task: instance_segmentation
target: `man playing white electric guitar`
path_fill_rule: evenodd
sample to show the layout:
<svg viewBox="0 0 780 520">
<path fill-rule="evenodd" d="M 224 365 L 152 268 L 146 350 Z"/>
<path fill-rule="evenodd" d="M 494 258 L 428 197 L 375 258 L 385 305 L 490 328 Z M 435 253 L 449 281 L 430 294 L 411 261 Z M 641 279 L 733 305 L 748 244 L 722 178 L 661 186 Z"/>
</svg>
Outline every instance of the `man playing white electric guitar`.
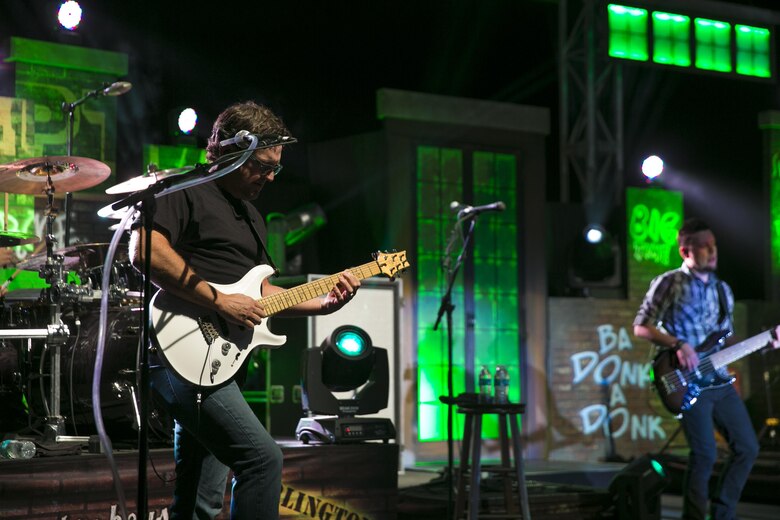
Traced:
<svg viewBox="0 0 780 520">
<path fill-rule="evenodd" d="M 207 148 L 209 162 L 246 147 L 250 133 L 269 146 L 258 150 L 240 168 L 216 180 L 158 198 L 150 249 L 143 246 L 143 229 L 134 229 L 131 249 L 133 264 L 141 269 L 146 253 L 150 252 L 152 278 L 165 294 L 155 297 L 155 333 L 160 350 L 150 358 L 152 390 L 176 420 L 175 431 L 176 481 L 170 518 L 212 518 L 220 512 L 229 467 L 235 473 L 230 518 L 277 518 L 281 481 L 282 453 L 244 399 L 239 386 L 245 371 L 244 354 L 255 345 L 241 345 L 243 332 L 251 332 L 271 314 L 264 302 L 285 290 L 272 285 L 266 276 L 274 270 L 266 265 L 252 275 L 244 288 L 240 283 L 254 266 L 271 263 L 264 246 L 266 231 L 260 213 L 246 201 L 256 199 L 267 182 L 272 182 L 281 170 L 282 145 L 295 141 L 280 119 L 267 108 L 249 101 L 228 107 L 216 120 Z M 341 308 L 353 297 L 361 282 L 351 271 L 332 276 L 325 298 L 310 297 L 284 309 L 279 315 L 328 314 Z M 175 365 L 197 366 L 194 377 L 183 377 Z M 181 323 L 194 323 L 195 334 L 185 326 L 172 326 L 182 313 Z M 240 338 L 230 343 L 229 330 Z M 233 363 L 218 359 L 224 352 Z M 170 345 L 163 338 L 179 338 Z"/>
</svg>

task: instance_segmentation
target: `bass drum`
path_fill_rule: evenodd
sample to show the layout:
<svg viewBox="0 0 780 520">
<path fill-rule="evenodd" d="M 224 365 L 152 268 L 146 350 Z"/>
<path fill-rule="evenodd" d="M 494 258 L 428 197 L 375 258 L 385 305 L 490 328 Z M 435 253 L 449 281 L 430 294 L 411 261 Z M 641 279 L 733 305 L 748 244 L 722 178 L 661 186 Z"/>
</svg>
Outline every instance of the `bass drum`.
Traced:
<svg viewBox="0 0 780 520">
<path fill-rule="evenodd" d="M 101 375 L 100 394 L 102 415 L 107 433 L 114 442 L 124 440 L 135 442 L 138 432 L 138 394 L 136 380 L 139 357 L 141 309 L 134 307 L 113 307 L 108 310 L 106 341 Z M 80 326 L 75 319 L 68 324 L 72 338 L 62 356 L 62 412 L 66 417 L 66 427 L 74 435 L 89 435 L 97 433 L 93 415 L 92 384 L 97 351 L 100 312 L 98 305 L 79 312 Z M 150 406 L 149 421 L 150 440 L 168 441 L 172 433 L 172 422 Z"/>
</svg>

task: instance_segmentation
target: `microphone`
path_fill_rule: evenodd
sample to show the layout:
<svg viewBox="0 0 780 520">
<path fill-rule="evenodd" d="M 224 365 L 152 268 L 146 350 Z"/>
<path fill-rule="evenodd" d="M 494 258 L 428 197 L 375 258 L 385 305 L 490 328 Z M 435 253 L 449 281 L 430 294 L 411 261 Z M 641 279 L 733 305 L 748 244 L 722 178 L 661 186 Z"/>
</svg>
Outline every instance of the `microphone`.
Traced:
<svg viewBox="0 0 780 520">
<path fill-rule="evenodd" d="M 473 206 L 462 204 L 457 201 L 451 201 L 450 206 L 451 210 L 457 213 L 458 218 L 462 218 L 479 215 L 484 212 L 498 211 L 504 211 L 506 208 L 505 202 L 499 201 L 490 204 L 478 206 Z"/>
<path fill-rule="evenodd" d="M 226 139 L 219 142 L 220 147 L 225 147 L 234 144 L 240 148 L 245 149 L 249 147 L 253 135 L 258 138 L 256 149 L 268 148 L 276 146 L 280 146 L 297 142 L 297 139 L 291 136 L 273 135 L 258 136 L 246 130 L 239 130 L 233 138 Z"/>
<path fill-rule="evenodd" d="M 117 96 L 122 95 L 128 92 L 132 87 L 132 83 L 125 81 L 119 81 L 111 84 L 100 91 L 100 95 L 107 96 Z"/>
</svg>

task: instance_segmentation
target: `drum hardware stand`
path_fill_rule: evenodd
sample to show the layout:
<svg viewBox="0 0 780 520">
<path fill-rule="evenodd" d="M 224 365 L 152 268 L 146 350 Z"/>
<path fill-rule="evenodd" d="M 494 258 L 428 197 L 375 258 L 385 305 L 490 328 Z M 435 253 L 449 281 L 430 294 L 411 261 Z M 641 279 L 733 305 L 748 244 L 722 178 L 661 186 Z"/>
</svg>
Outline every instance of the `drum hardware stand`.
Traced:
<svg viewBox="0 0 780 520">
<path fill-rule="evenodd" d="M 61 385 L 61 348 L 67 341 L 69 337 L 68 327 L 61 321 L 61 299 L 64 285 L 63 266 L 63 256 L 54 254 L 54 244 L 56 240 L 53 233 L 53 222 L 56 216 L 53 205 L 54 187 L 50 177 L 47 180 L 46 193 L 47 197 L 46 218 L 46 237 L 47 259 L 46 263 L 38 274 L 50 284 L 47 294 L 50 314 L 50 321 L 47 329 L 46 348 L 51 348 L 51 366 L 50 375 L 51 379 L 49 416 L 45 418 L 44 439 L 49 440 L 64 440 L 65 426 L 64 419 L 60 413 Z"/>
</svg>

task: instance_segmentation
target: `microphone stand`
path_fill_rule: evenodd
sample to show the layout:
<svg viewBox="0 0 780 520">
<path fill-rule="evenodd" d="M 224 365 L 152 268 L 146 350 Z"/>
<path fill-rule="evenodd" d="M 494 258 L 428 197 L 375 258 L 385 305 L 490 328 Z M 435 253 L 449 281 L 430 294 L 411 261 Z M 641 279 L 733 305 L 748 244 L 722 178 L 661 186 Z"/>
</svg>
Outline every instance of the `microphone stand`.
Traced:
<svg viewBox="0 0 780 520">
<path fill-rule="evenodd" d="M 453 447 L 453 406 L 456 402 L 453 392 L 453 345 L 452 314 L 455 308 L 452 302 L 452 291 L 456 277 L 466 257 L 476 223 L 476 214 L 471 218 L 467 217 L 460 217 L 456 223 L 453 233 L 464 220 L 468 219 L 468 226 L 461 249 L 454 266 L 449 267 L 449 254 L 452 241 L 448 245 L 445 259 L 448 277 L 446 292 L 442 298 L 433 330 L 437 330 L 442 318 L 446 314 L 448 360 L 447 389 L 448 396 L 440 396 L 440 400 L 448 405 L 447 424 L 447 448 L 448 458 L 447 475 L 445 479 L 448 491 L 447 510 L 447 518 L 452 517 L 453 491 L 453 482 L 452 477 L 454 464 Z"/>
<path fill-rule="evenodd" d="M 66 156 L 73 156 L 74 119 L 75 109 L 89 99 L 102 95 L 109 84 L 105 83 L 103 88 L 92 90 L 79 99 L 71 103 L 63 102 L 61 107 L 63 112 L 66 113 Z M 71 211 L 72 201 L 72 192 L 66 192 L 64 203 L 65 222 L 64 241 L 64 247 L 68 247 L 70 238 Z"/>
</svg>

